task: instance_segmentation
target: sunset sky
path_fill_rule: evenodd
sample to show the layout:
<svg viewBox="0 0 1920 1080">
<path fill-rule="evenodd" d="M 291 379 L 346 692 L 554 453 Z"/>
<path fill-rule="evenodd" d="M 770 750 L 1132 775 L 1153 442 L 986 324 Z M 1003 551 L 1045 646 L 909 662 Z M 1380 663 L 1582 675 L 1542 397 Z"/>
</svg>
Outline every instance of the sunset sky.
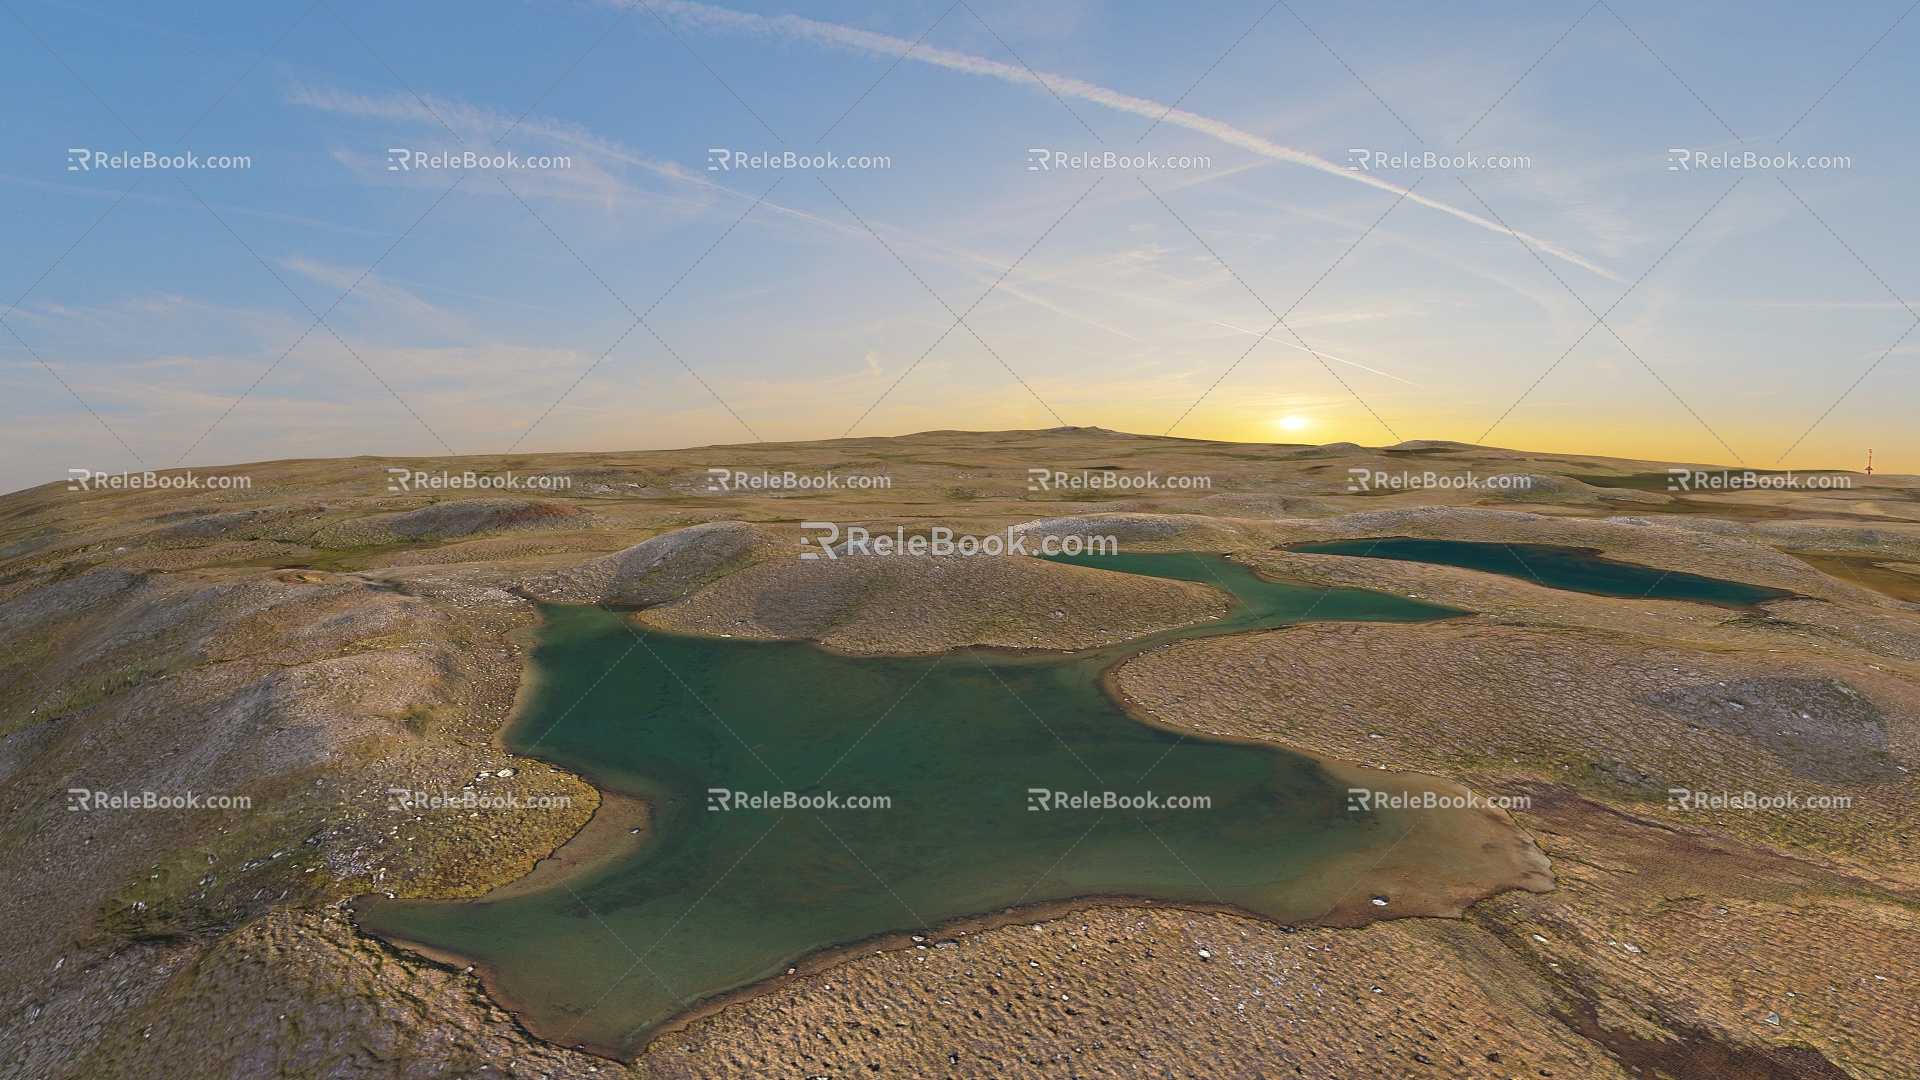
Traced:
<svg viewBox="0 0 1920 1080">
<path fill-rule="evenodd" d="M 1914 212 L 1920 21 L 1905 0 L 1835 5 L 1480 4 L 950 2 L 373 4 L 360 1 L 178 5 L 13 0 L 0 25 L 5 136 L 0 153 L 0 394 L 6 399 L 0 490 L 64 479 L 67 470 L 199 466 L 277 458 L 628 449 L 1069 424 L 1233 440 L 1383 445 L 1418 438 L 1748 467 L 1831 467 L 1920 472 L 1920 215 Z M 420 153 L 567 159 L 552 168 L 394 168 L 397 149 Z M 243 156 L 245 169 L 114 168 L 112 154 Z M 837 157 L 838 168 L 712 168 L 718 151 Z M 1157 167 L 1033 167 L 1038 151 L 1154 157 Z M 1673 167 L 1676 149 L 1757 158 L 1755 167 Z"/>
</svg>

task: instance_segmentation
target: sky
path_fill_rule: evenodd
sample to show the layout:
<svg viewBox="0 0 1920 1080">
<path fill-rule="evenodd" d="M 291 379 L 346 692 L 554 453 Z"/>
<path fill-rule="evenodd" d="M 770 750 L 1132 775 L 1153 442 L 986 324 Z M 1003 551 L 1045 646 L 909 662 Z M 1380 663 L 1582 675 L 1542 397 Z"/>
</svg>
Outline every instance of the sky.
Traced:
<svg viewBox="0 0 1920 1080">
<path fill-rule="evenodd" d="M 0 491 L 60 480 L 72 469 L 143 470 L 289 458 L 599 451 L 1067 425 L 1256 442 L 1452 440 L 1557 452 L 1763 468 L 1920 470 L 1920 216 L 1913 213 L 1920 16 L 1907 0 L 1825 6 L 1715 3 L 1343 4 L 1320 0 L 1145 4 L 1000 0 L 709 4 L 680 0 L 383 4 L 344 0 L 182 5 L 9 0 L 0 19 L 0 417 Z"/>
</svg>

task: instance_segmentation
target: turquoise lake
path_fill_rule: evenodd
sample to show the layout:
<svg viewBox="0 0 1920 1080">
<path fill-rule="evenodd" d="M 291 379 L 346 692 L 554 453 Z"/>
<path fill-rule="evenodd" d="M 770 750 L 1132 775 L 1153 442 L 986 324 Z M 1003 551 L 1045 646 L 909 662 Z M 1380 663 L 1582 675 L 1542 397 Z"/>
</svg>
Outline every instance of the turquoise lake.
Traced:
<svg viewBox="0 0 1920 1080">
<path fill-rule="evenodd" d="M 1595 549 L 1539 544 L 1513 544 L 1394 537 L 1289 545 L 1289 551 L 1434 563 L 1515 577 L 1549 587 L 1601 596 L 1692 601 L 1728 607 L 1744 607 L 1792 595 L 1782 590 L 1612 560 L 1599 556 Z"/>
<path fill-rule="evenodd" d="M 701 1000 L 769 978 L 818 950 L 1026 905 L 1098 895 L 1228 905 L 1284 921 L 1317 917 L 1340 891 L 1333 871 L 1405 834 L 1393 813 L 1349 811 L 1343 781 L 1313 759 L 1262 745 L 1177 735 L 1131 718 L 1102 688 L 1102 671 L 1137 651 L 1168 641 L 1311 620 L 1427 621 L 1461 613 L 1384 593 L 1278 585 L 1218 556 L 1155 554 L 1060 559 L 1104 569 L 1206 582 L 1234 596 L 1229 617 L 1101 649 L 1071 654 L 962 649 L 937 657 L 842 656 L 805 643 L 687 636 L 637 628 L 620 613 L 596 607 L 546 606 L 531 661 L 537 679 L 507 737 L 512 749 L 574 769 L 600 788 L 646 799 L 654 817 L 643 847 L 628 860 L 543 892 L 491 902 L 364 900 L 357 911 L 363 929 L 479 962 L 494 989 L 546 1039 L 631 1056 L 657 1027 Z M 888 801 L 884 808 L 737 808 L 715 809 L 711 790 Z M 1034 808 L 1032 789 L 1091 796 L 1205 798 L 1208 808 Z"/>
</svg>

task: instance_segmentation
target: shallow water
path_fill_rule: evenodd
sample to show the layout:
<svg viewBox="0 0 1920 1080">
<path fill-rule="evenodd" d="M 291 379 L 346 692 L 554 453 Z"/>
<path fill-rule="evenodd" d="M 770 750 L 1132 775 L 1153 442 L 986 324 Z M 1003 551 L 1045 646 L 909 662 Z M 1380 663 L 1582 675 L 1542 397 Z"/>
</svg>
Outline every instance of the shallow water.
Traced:
<svg viewBox="0 0 1920 1080">
<path fill-rule="evenodd" d="M 360 925 L 374 933 L 475 959 L 490 972 L 490 986 L 547 1038 L 629 1055 L 653 1029 L 699 1000 L 765 979 L 819 949 L 1024 905 L 1091 895 L 1232 905 L 1281 920 L 1316 918 L 1359 879 L 1353 867 L 1404 836 L 1399 815 L 1348 811 L 1343 782 L 1311 759 L 1264 746 L 1177 736 L 1131 719 L 1101 688 L 1101 672 L 1123 657 L 1165 641 L 1308 620 L 1422 621 L 1459 613 L 1391 595 L 1273 584 L 1220 557 L 1169 553 L 1060 560 L 1213 584 L 1236 597 L 1228 618 L 1098 650 L 1066 655 L 967 649 L 932 658 L 845 657 L 802 643 L 720 639 L 635 630 L 617 614 L 597 607 L 547 607 L 533 658 L 537 687 L 508 735 L 511 747 L 575 769 L 600 787 L 648 799 L 655 815 L 645 846 L 629 860 L 543 893 L 492 902 L 369 901 L 359 908 Z M 886 808 L 713 809 L 711 790 L 887 798 Z M 1077 794 L 1206 798 L 1210 808 L 1034 808 L 1033 788 Z"/>
<path fill-rule="evenodd" d="M 1785 591 L 1607 559 L 1599 556 L 1596 549 L 1538 544 L 1512 544 L 1393 537 L 1290 545 L 1288 551 L 1366 557 L 1433 563 L 1505 575 L 1564 590 L 1604 596 L 1693 601 L 1728 607 L 1744 607 L 1790 595 Z"/>
</svg>

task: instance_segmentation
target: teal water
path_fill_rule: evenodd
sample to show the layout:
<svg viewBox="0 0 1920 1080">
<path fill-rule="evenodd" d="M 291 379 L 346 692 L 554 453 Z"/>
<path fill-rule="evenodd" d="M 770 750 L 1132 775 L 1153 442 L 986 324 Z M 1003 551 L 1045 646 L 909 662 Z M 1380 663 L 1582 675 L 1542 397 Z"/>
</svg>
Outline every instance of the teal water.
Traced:
<svg viewBox="0 0 1920 1080">
<path fill-rule="evenodd" d="M 1403 835 L 1392 815 L 1348 812 L 1343 781 L 1309 758 L 1262 746 L 1176 736 L 1131 719 L 1101 688 L 1101 672 L 1126 656 L 1164 641 L 1307 620 L 1427 621 L 1460 613 L 1387 594 L 1275 585 L 1220 557 L 1164 553 L 1064 560 L 1128 572 L 1208 582 L 1236 598 L 1229 617 L 1082 654 L 1020 654 L 979 648 L 920 658 L 838 656 L 806 643 L 733 640 L 634 630 L 619 614 L 595 607 L 547 607 L 532 658 L 536 687 L 508 737 L 512 748 L 577 770 L 600 788 L 646 798 L 655 814 L 645 846 L 628 861 L 546 892 L 494 902 L 369 901 L 358 908 L 360 924 L 373 933 L 469 957 L 488 968 L 491 986 L 547 1039 L 630 1055 L 656 1027 L 701 999 L 765 979 L 820 949 L 1043 901 L 1102 895 L 1227 904 L 1283 920 L 1320 916 L 1358 877 L 1332 881 L 1335 870 Z M 1205 797 L 1208 809 L 1032 809 L 1031 788 L 1096 795 Z M 887 798 L 888 808 L 711 809 L 711 790 Z"/>
<path fill-rule="evenodd" d="M 1790 595 L 1786 591 L 1612 560 L 1599 556 L 1596 549 L 1550 545 L 1492 543 L 1394 537 L 1289 545 L 1290 551 L 1426 562 L 1516 577 L 1549 587 L 1603 596 L 1695 601 L 1725 607 L 1745 607 Z"/>
</svg>

